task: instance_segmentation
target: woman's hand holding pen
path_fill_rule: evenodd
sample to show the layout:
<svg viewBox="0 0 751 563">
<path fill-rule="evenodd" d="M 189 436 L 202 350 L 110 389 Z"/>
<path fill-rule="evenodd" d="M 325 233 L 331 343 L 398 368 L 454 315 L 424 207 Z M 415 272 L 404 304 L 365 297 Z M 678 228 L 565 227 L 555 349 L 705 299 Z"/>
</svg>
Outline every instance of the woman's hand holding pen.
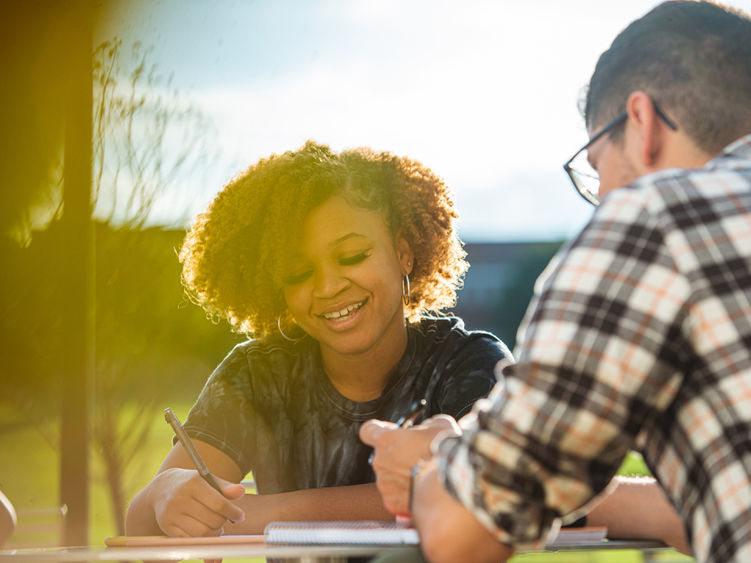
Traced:
<svg viewBox="0 0 751 563">
<path fill-rule="evenodd" d="M 372 465 L 375 472 L 377 485 L 387 509 L 397 515 L 409 515 L 409 503 L 410 481 L 412 469 L 417 463 L 430 459 L 431 455 L 430 445 L 435 437 L 441 432 L 450 432 L 457 435 L 461 432 L 455 420 L 447 415 L 438 415 L 428 419 L 421 424 L 408 429 L 400 428 L 394 423 L 377 420 L 366 421 L 361 427 L 359 433 L 361 440 L 375 449 Z"/>
<path fill-rule="evenodd" d="M 214 476 L 221 490 L 221 494 L 211 486 L 194 469 L 170 468 L 159 473 L 149 485 L 149 500 L 159 527 L 163 533 L 172 536 L 216 536 L 222 534 L 222 529 L 227 521 L 242 522 L 245 516 L 243 510 L 231 502 L 244 496 L 244 486 Z"/>
</svg>

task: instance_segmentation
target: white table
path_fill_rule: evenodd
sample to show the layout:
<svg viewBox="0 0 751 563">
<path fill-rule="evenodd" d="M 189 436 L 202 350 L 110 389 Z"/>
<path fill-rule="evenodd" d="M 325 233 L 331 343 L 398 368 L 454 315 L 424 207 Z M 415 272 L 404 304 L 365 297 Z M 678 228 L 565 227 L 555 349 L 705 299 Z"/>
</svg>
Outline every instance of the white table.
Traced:
<svg viewBox="0 0 751 563">
<path fill-rule="evenodd" d="M 105 561 L 172 561 L 188 559 L 207 559 L 238 560 L 257 558 L 287 559 L 301 563 L 344 563 L 348 557 L 370 557 L 396 550 L 404 546 L 374 546 L 352 545 L 322 546 L 301 546 L 254 544 L 239 545 L 225 545 L 162 546 L 154 547 L 117 547 L 95 546 L 17 549 L 13 550 L 0 550 L 0 562 L 17 563 L 24 562 L 75 562 L 79 563 Z"/>
</svg>

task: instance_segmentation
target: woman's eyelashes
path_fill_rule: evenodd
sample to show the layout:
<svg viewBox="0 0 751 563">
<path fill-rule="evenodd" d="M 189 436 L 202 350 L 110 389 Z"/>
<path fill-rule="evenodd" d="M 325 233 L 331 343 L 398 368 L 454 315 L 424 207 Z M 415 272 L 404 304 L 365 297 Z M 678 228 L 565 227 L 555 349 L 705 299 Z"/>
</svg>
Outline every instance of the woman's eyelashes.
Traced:
<svg viewBox="0 0 751 563">
<path fill-rule="evenodd" d="M 359 253 L 345 257 L 341 257 L 339 260 L 340 265 L 346 266 L 353 265 L 357 264 L 363 261 L 370 256 L 371 252 L 370 250 L 366 250 Z"/>
<path fill-rule="evenodd" d="M 312 270 L 306 270 L 306 271 L 290 275 L 284 278 L 284 284 L 289 285 L 295 285 L 301 283 L 310 277 L 312 273 Z"/>
<path fill-rule="evenodd" d="M 350 266 L 358 264 L 367 259 L 372 253 L 371 249 L 369 249 L 358 253 L 337 258 L 336 261 L 340 266 Z M 283 282 L 287 285 L 295 285 L 303 282 L 310 278 L 313 273 L 313 268 L 291 274 L 284 278 Z"/>
</svg>

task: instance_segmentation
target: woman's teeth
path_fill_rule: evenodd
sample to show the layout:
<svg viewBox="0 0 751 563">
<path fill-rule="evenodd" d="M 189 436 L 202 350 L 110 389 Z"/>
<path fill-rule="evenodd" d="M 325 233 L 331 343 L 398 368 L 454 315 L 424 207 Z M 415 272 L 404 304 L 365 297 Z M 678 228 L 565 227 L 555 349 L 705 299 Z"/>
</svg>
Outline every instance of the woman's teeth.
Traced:
<svg viewBox="0 0 751 563">
<path fill-rule="evenodd" d="M 356 304 L 350 305 L 345 308 L 341 310 L 336 312 L 326 313 L 322 315 L 325 319 L 330 320 L 337 320 L 350 315 L 361 308 L 364 302 L 361 302 Z"/>
</svg>

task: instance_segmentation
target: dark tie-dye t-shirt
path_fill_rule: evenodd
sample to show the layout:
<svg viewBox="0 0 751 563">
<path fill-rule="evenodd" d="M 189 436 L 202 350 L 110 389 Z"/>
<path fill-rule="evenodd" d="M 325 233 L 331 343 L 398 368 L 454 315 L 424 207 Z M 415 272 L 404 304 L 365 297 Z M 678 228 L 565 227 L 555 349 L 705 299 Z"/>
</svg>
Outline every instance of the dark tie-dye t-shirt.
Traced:
<svg viewBox="0 0 751 563">
<path fill-rule="evenodd" d="M 461 320 L 455 318 L 427 319 L 408 326 L 408 347 L 379 398 L 364 402 L 355 402 L 341 395 L 323 372 L 318 343 L 309 337 L 295 343 L 276 338 L 244 342 L 235 347 L 212 374 L 190 412 L 185 425 L 190 436 L 215 446 L 232 458 L 245 474 L 252 470 L 259 493 L 272 493 L 300 489 L 368 483 L 375 479 L 367 460 L 372 449 L 359 441 L 358 430 L 363 421 L 373 418 L 396 421 L 416 399 L 427 398 L 428 404 L 424 418 L 443 412 L 458 418 L 468 412 L 475 401 L 486 396 L 496 382 L 493 369 L 499 359 L 511 356 L 505 345 L 490 333 L 466 331 Z"/>
</svg>

